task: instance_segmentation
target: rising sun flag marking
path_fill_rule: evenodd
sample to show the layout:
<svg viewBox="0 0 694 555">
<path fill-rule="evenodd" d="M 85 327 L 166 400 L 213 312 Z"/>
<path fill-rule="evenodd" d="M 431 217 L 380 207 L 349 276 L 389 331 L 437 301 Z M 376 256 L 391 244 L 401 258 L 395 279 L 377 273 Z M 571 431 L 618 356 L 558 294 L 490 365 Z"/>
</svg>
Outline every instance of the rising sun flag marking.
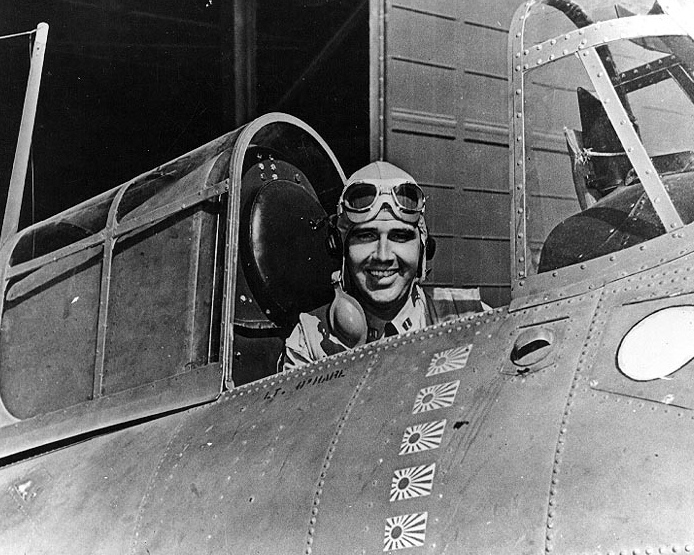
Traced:
<svg viewBox="0 0 694 555">
<path fill-rule="evenodd" d="M 435 385 L 421 389 L 416 397 L 412 413 L 416 414 L 451 406 L 455 400 L 460 381 L 456 381 Z"/>
<path fill-rule="evenodd" d="M 383 551 L 396 550 L 422 546 L 425 541 L 428 512 L 396 516 L 386 520 Z"/>
<path fill-rule="evenodd" d="M 432 491 L 436 465 L 433 463 L 428 465 L 418 466 L 400 469 L 395 471 L 392 479 L 390 497 L 391 502 L 430 495 Z"/>
<path fill-rule="evenodd" d="M 446 424 L 446 419 L 415 425 L 406 428 L 401 441 L 399 455 L 405 455 L 437 448 L 440 446 L 443 436 Z"/>
<path fill-rule="evenodd" d="M 433 357 L 429 365 L 426 377 L 429 377 L 457 370 L 461 370 L 465 368 L 472 348 L 472 344 L 457 347 L 437 353 Z"/>
</svg>

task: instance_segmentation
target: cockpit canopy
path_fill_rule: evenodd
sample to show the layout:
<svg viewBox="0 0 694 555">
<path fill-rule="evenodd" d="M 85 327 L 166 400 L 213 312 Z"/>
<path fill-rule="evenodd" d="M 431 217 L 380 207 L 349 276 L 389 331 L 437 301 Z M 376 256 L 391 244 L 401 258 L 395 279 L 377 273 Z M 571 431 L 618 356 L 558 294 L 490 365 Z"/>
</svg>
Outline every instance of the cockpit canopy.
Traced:
<svg viewBox="0 0 694 555">
<path fill-rule="evenodd" d="M 325 250 L 326 214 L 334 209 L 344 181 L 342 170 L 324 141 L 305 123 L 285 114 L 267 114 L 239 129 L 82 204 L 10 236 L 0 253 L 0 458 L 101 428 L 214 399 L 223 388 L 245 383 L 274 372 L 282 341 L 299 312 L 315 309 L 331 297 L 330 273 L 339 265 Z"/>
<path fill-rule="evenodd" d="M 694 220 L 694 48 L 692 7 L 678 1 L 628 0 L 609 2 L 593 0 L 531 0 L 515 14 L 510 45 L 512 83 L 511 97 L 514 207 L 514 297 L 528 276 L 551 272 L 585 263 L 679 229 Z"/>
</svg>

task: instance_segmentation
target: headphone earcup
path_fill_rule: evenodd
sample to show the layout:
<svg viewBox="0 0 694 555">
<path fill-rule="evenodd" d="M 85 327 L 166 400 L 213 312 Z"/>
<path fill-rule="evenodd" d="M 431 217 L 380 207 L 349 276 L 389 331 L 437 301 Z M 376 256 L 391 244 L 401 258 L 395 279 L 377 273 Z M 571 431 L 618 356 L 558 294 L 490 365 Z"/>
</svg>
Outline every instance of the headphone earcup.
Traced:
<svg viewBox="0 0 694 555">
<path fill-rule="evenodd" d="M 328 233 L 325 240 L 326 249 L 329 255 L 334 258 L 341 258 L 343 253 L 342 240 L 339 232 L 336 227 L 331 225 L 329 228 Z"/>
<path fill-rule="evenodd" d="M 428 236 L 426 240 L 425 251 L 425 256 L 427 260 L 431 260 L 434 257 L 436 249 L 436 240 L 432 237 Z"/>
</svg>

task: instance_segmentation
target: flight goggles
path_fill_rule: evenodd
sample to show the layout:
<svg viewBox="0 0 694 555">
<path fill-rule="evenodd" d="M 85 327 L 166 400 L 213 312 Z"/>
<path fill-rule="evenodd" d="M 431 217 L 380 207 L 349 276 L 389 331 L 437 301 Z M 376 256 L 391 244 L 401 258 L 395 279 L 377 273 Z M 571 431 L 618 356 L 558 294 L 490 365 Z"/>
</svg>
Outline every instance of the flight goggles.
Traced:
<svg viewBox="0 0 694 555">
<path fill-rule="evenodd" d="M 338 204 L 345 216 L 353 223 L 362 223 L 374 219 L 382 208 L 384 204 L 388 204 L 397 218 L 409 223 L 417 223 L 425 208 L 425 197 L 421 188 L 415 183 L 400 181 L 394 184 L 376 184 L 368 182 L 356 182 L 349 184 L 343 191 Z"/>
</svg>

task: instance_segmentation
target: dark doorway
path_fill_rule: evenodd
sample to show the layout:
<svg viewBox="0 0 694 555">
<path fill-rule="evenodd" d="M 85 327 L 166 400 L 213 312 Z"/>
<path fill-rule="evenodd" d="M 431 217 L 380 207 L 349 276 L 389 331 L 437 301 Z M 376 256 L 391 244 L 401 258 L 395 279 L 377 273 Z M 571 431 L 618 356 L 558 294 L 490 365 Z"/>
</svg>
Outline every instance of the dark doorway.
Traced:
<svg viewBox="0 0 694 555">
<path fill-rule="evenodd" d="M 45 20 L 50 26 L 27 189 L 21 223 L 23 227 L 109 189 L 210 140 L 234 127 L 224 109 L 222 38 L 227 31 L 220 22 L 221 0 L 26 0 L 10 3 L 0 23 L 0 36 L 32 29 Z M 256 0 L 255 114 L 281 110 L 303 119 L 323 135 L 347 174 L 369 161 L 368 3 L 363 0 Z M 0 202 L 4 207 L 22 106 L 30 49 L 29 36 L 0 40 L 0 117 Z"/>
</svg>

